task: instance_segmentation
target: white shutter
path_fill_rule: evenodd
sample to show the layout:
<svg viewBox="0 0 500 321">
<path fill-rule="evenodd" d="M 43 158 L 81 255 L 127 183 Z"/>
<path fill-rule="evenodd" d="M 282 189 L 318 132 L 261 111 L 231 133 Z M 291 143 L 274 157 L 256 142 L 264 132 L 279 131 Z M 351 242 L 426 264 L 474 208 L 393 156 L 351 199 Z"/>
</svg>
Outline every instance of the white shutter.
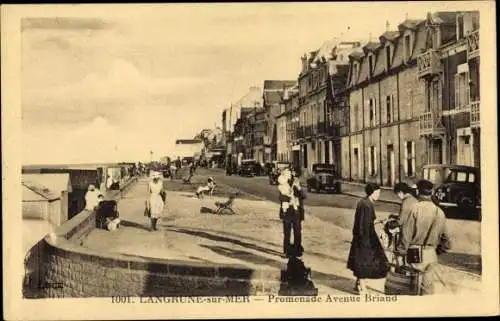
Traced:
<svg viewBox="0 0 500 321">
<path fill-rule="evenodd" d="M 403 162 L 404 168 L 404 172 L 407 177 L 408 173 L 408 168 L 407 164 L 408 164 L 407 160 L 408 158 L 407 145 L 407 141 L 404 141 L 404 157 Z"/>
<path fill-rule="evenodd" d="M 368 173 L 370 176 L 372 171 L 371 154 L 371 147 L 368 147 L 367 152 L 368 150 L 367 154 L 368 162 Z"/>
<path fill-rule="evenodd" d="M 459 108 L 460 106 L 460 99 L 459 82 L 459 74 L 455 74 L 454 77 L 455 96 L 455 108 Z"/>
<path fill-rule="evenodd" d="M 415 169 L 416 162 L 415 145 L 415 141 L 412 141 L 411 144 L 412 163 L 412 169 L 413 171 L 412 176 L 415 176 L 416 174 L 416 167 Z"/>
<path fill-rule="evenodd" d="M 374 173 L 377 174 L 378 172 L 378 166 L 377 151 L 377 147 L 373 147 L 374 151 Z"/>
</svg>

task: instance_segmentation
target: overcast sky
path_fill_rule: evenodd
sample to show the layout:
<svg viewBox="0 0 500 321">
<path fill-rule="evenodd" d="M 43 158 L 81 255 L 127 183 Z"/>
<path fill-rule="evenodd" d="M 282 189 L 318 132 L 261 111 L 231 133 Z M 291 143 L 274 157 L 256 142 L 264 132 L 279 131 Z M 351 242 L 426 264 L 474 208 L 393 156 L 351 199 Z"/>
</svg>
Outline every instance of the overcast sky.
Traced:
<svg viewBox="0 0 500 321">
<path fill-rule="evenodd" d="M 406 18 L 425 18 L 427 11 L 453 10 L 451 2 L 440 8 L 433 3 L 415 4 L 385 2 L 381 4 L 334 3 L 306 4 L 166 5 L 146 6 L 120 5 L 101 7 L 74 6 L 54 11 L 44 10 L 44 20 L 33 14 L 22 20 L 22 95 L 24 163 L 71 163 L 126 160 L 148 160 L 150 150 L 154 151 L 155 158 L 168 154 L 176 138 L 191 138 L 202 129 L 221 125 L 221 111 L 246 93 L 251 85 L 261 85 L 265 79 L 296 79 L 300 68 L 300 56 L 319 47 L 323 42 L 344 33 L 344 37 L 367 39 L 370 34 L 375 41 L 385 30 L 387 20 L 393 30 Z M 55 17 L 66 17 L 56 21 Z"/>
</svg>

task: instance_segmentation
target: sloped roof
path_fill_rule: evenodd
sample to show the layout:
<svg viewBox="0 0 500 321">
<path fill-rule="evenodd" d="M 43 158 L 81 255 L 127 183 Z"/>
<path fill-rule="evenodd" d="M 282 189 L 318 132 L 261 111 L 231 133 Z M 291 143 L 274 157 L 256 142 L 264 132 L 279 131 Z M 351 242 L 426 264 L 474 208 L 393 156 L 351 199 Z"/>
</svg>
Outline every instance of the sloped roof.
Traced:
<svg viewBox="0 0 500 321">
<path fill-rule="evenodd" d="M 379 38 L 380 41 L 383 42 L 386 40 L 393 41 L 400 35 L 399 31 L 387 31 L 383 33 Z"/>
<path fill-rule="evenodd" d="M 367 51 L 373 51 L 377 50 L 380 46 L 380 43 L 376 42 L 370 42 L 363 46 L 363 50 L 366 52 Z"/>
<path fill-rule="evenodd" d="M 420 24 L 426 21 L 423 19 L 406 19 L 406 20 L 399 24 L 398 27 L 400 30 L 405 28 L 412 29 L 416 29 L 418 26 Z"/>
<path fill-rule="evenodd" d="M 175 144 L 198 144 L 203 142 L 202 140 L 196 139 L 179 139 L 177 140 L 176 140 Z"/>
<path fill-rule="evenodd" d="M 40 184 L 35 181 L 23 177 L 22 180 L 22 185 L 28 189 L 39 195 L 49 201 L 56 200 L 60 198 L 60 197 L 56 192 L 51 190 L 45 186 L 44 186 Z"/>
<path fill-rule="evenodd" d="M 264 91 L 269 90 L 282 90 L 285 88 L 292 87 L 298 82 L 295 80 L 264 80 Z"/>
<path fill-rule="evenodd" d="M 39 174 L 34 173 L 34 174 L 22 174 L 22 180 L 30 181 L 46 187 L 54 192 L 59 193 L 63 191 L 67 191 L 68 193 L 72 192 L 70 173 L 43 173 Z"/>
</svg>

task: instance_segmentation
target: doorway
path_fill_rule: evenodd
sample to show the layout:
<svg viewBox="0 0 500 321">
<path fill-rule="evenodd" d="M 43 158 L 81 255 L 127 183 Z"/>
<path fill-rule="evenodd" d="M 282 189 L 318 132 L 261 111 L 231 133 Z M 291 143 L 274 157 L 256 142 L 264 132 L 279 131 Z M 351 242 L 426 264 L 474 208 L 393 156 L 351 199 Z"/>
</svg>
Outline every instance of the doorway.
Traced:
<svg viewBox="0 0 500 321">
<path fill-rule="evenodd" d="M 440 139 L 433 139 L 431 143 L 432 149 L 431 154 L 432 152 L 431 163 L 434 164 L 442 164 L 443 162 L 443 147 L 442 140 Z"/>
<path fill-rule="evenodd" d="M 325 141 L 324 143 L 325 149 L 324 147 L 325 153 L 324 151 L 325 157 L 325 163 L 328 164 L 330 163 L 330 141 Z"/>
<path fill-rule="evenodd" d="M 395 164 L 394 149 L 393 144 L 389 144 L 388 146 L 387 144 L 387 168 L 388 178 L 387 182 L 389 186 L 393 186 L 395 183 Z"/>
<path fill-rule="evenodd" d="M 354 171 L 353 175 L 355 179 L 359 179 L 360 177 L 360 161 L 359 157 L 360 157 L 358 148 L 354 148 L 353 155 L 353 165 Z"/>
</svg>

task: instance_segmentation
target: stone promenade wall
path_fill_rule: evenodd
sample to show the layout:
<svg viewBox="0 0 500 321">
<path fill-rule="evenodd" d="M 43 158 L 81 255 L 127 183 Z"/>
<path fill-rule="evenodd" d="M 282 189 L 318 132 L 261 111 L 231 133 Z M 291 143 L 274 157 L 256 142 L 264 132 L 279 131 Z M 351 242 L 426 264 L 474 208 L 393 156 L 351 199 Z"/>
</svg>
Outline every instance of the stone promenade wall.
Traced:
<svg viewBox="0 0 500 321">
<path fill-rule="evenodd" d="M 280 271 L 270 270 L 253 270 L 241 266 L 164 260 L 113 253 L 106 253 L 103 246 L 103 252 L 85 248 L 80 246 L 82 239 L 95 227 L 95 213 L 86 211 L 79 214 L 58 229 L 53 235 L 49 235 L 43 240 L 46 258 L 44 281 L 41 287 L 40 297 L 104 297 L 124 295 L 137 296 L 175 296 L 179 295 L 194 296 L 233 295 L 256 295 L 272 293 L 278 293 L 282 287 Z"/>
</svg>

